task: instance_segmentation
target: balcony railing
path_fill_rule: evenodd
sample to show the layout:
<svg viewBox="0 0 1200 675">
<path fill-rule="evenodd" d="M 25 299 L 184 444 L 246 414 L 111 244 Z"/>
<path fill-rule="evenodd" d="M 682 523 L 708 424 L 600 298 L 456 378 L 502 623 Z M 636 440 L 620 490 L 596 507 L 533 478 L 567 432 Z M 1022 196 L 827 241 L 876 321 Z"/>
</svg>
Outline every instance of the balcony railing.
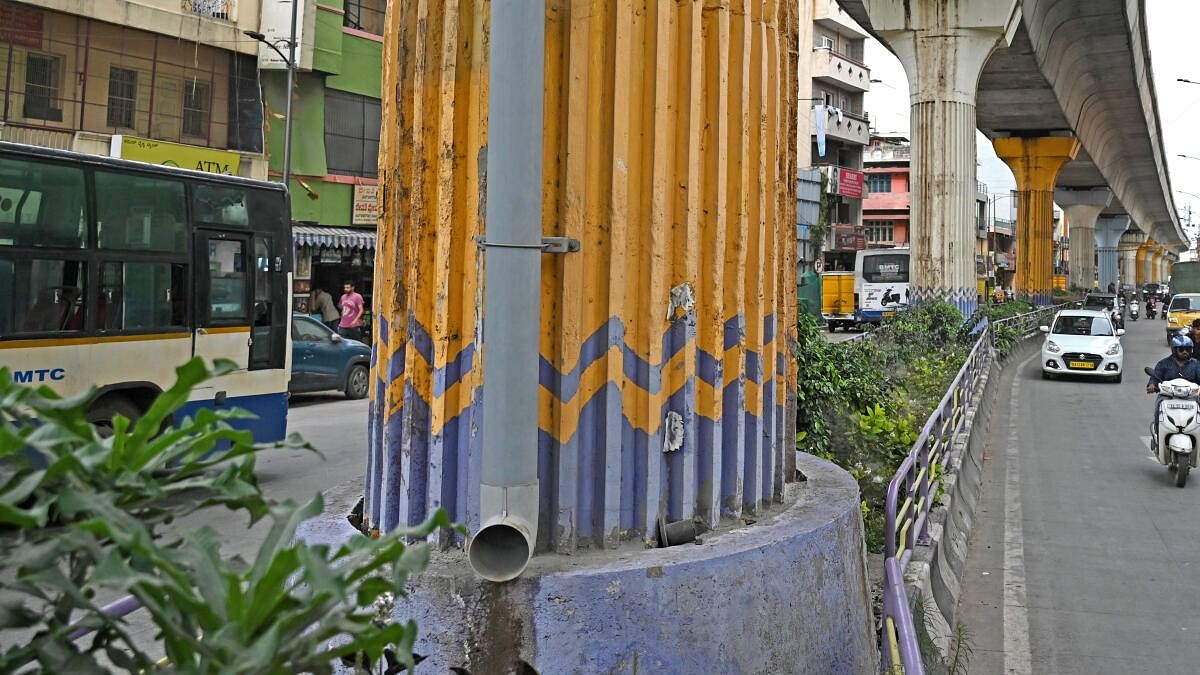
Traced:
<svg viewBox="0 0 1200 675">
<path fill-rule="evenodd" d="M 206 17 L 224 20 L 231 20 L 234 15 L 235 9 L 235 0 L 182 0 L 182 7 L 185 12 L 196 14 Z"/>
</svg>

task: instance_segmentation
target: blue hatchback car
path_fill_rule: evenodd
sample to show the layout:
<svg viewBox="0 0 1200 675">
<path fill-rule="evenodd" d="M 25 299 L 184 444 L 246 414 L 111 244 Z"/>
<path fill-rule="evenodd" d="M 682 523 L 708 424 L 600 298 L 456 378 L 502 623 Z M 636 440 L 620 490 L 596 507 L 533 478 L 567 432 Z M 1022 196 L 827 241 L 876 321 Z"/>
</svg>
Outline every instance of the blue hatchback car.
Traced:
<svg viewBox="0 0 1200 675">
<path fill-rule="evenodd" d="M 370 348 L 362 342 L 343 338 L 320 322 L 304 315 L 293 315 L 292 320 L 293 354 L 291 379 L 289 385 L 289 393 L 301 393 L 341 389 L 349 399 L 360 399 L 366 397 L 369 391 Z"/>
</svg>

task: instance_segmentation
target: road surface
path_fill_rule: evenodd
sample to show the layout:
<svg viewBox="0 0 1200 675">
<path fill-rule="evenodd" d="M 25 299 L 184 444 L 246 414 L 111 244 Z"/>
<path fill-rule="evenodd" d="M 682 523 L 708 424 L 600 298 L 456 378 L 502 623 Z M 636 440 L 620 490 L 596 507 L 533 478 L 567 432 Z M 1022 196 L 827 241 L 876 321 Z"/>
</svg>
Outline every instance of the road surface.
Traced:
<svg viewBox="0 0 1200 675">
<path fill-rule="evenodd" d="M 305 450 L 264 451 L 257 457 L 256 472 L 266 496 L 280 500 L 289 498 L 299 503 L 307 501 L 320 491 L 351 480 L 362 480 L 366 464 L 368 400 L 349 401 L 339 393 L 297 395 L 293 397 L 289 410 L 288 433 L 300 433 L 321 455 Z M 233 518 L 224 509 L 210 509 L 180 521 L 181 526 L 188 529 L 208 525 L 222 535 L 223 552 L 250 557 L 269 527 L 262 521 L 252 529 L 247 529 L 247 520 L 242 517 Z"/>
<path fill-rule="evenodd" d="M 1124 383 L 1042 380 L 1037 357 L 1004 371 L 984 464 L 985 480 L 969 549 L 957 619 L 973 634 L 972 675 L 1042 673 L 1069 674 L 1200 673 L 1200 480 L 1192 479 L 1184 489 L 1174 488 L 1172 475 L 1149 456 L 1147 439 L 1153 398 L 1144 393 L 1146 378 L 1140 370 L 1166 355 L 1164 321 L 1127 321 Z"/>
</svg>

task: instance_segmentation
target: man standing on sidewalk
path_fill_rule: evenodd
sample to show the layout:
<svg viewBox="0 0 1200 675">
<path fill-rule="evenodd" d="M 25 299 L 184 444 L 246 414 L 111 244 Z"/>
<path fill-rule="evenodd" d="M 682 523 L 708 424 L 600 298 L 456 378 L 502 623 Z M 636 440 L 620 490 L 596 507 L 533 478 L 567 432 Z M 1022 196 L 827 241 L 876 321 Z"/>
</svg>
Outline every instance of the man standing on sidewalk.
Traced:
<svg viewBox="0 0 1200 675">
<path fill-rule="evenodd" d="M 340 299 L 339 304 L 341 308 L 341 317 L 338 328 L 339 334 L 346 339 L 362 340 L 362 317 L 365 310 L 363 297 L 355 291 L 353 282 L 348 281 L 343 284 L 343 294 Z"/>
<path fill-rule="evenodd" d="M 321 321 L 332 330 L 337 331 L 339 324 L 339 313 L 333 302 L 331 295 L 322 288 L 317 288 L 313 289 L 312 298 L 312 312 L 321 316 Z"/>
</svg>

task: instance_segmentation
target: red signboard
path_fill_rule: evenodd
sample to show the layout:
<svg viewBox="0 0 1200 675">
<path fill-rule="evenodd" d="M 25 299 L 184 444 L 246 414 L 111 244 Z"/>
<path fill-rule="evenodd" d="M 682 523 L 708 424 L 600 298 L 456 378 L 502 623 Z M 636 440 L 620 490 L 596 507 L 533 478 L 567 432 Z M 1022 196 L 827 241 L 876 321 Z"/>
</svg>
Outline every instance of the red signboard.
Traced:
<svg viewBox="0 0 1200 675">
<path fill-rule="evenodd" d="M 840 172 L 837 194 L 846 197 L 860 199 L 863 197 L 864 187 L 864 174 L 863 172 L 841 167 Z"/>
<path fill-rule="evenodd" d="M 43 27 L 43 13 L 41 9 L 4 0 L 0 0 L 0 43 L 8 43 L 28 47 L 38 48 L 42 47 Z"/>
<path fill-rule="evenodd" d="M 853 225 L 834 225 L 833 231 L 834 239 L 834 250 L 859 250 L 866 248 L 866 242 L 865 233 L 862 227 L 857 227 Z"/>
</svg>

